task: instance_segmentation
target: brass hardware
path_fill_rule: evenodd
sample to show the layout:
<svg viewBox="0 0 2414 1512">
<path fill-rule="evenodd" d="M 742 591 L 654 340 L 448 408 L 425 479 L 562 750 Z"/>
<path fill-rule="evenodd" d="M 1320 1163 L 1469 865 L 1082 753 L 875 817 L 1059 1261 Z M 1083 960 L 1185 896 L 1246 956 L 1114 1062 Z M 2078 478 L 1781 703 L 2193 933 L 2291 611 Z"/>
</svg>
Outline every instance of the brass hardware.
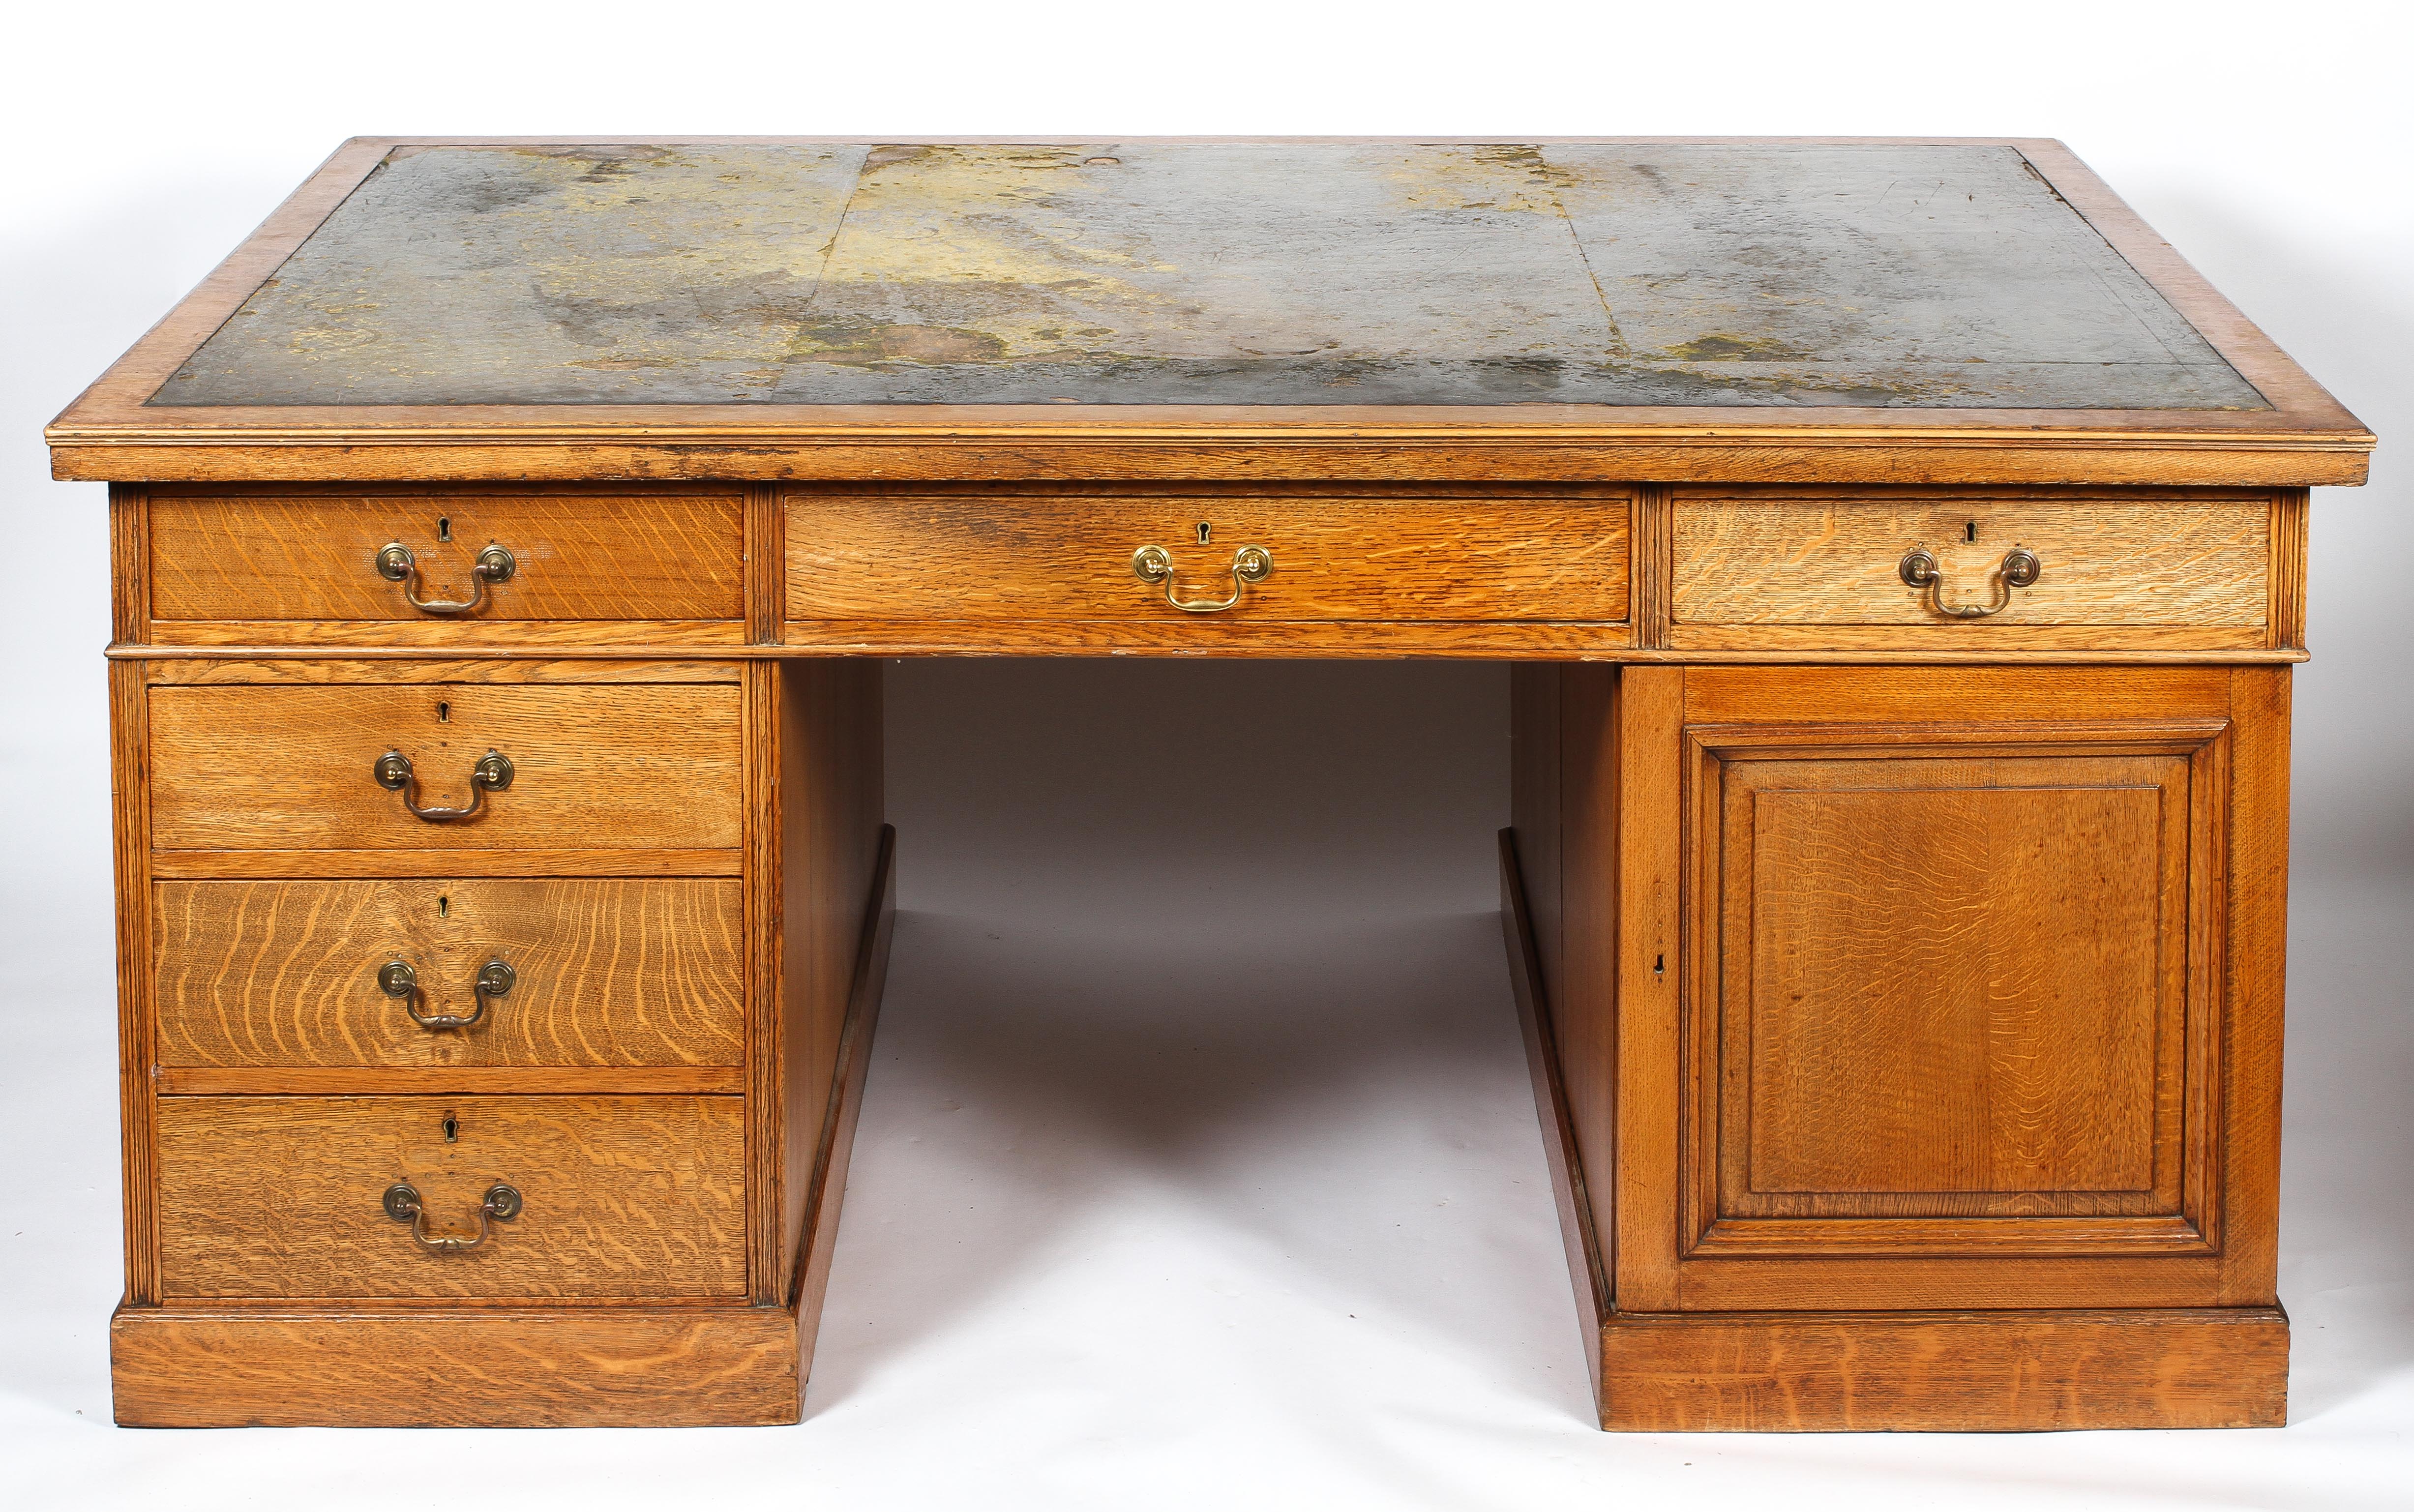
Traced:
<svg viewBox="0 0 2414 1512">
<path fill-rule="evenodd" d="M 469 806 L 457 808 L 420 807 L 415 773 L 409 758 L 396 750 L 387 751 L 373 766 L 374 780 L 388 790 L 401 792 L 406 809 L 415 817 L 428 823 L 448 823 L 469 819 L 481 811 L 485 793 L 509 789 L 515 774 L 510 759 L 491 749 L 473 765 L 470 779 L 472 796 Z"/>
<path fill-rule="evenodd" d="M 473 593 L 469 600 L 456 601 L 422 600 L 417 596 L 418 571 L 412 552 L 401 542 L 390 542 L 378 553 L 374 565 L 380 575 L 390 581 L 404 584 L 404 598 L 410 606 L 425 613 L 446 615 L 460 615 L 475 611 L 484 600 L 488 586 L 509 580 L 516 571 L 516 558 L 502 545 L 491 543 L 479 553 L 472 571 Z"/>
<path fill-rule="evenodd" d="M 1935 556 L 1923 546 L 1916 546 L 1899 563 L 1899 575 L 1905 585 L 1923 591 L 1933 612 L 1950 618 L 1973 619 L 1996 615 L 2010 605 L 2013 590 L 2033 586 L 2041 576 L 2041 560 L 2026 547 L 2016 546 L 2004 556 L 1995 574 L 2000 586 L 2000 595 L 1989 604 L 1948 605 L 1943 601 L 1943 573 Z"/>
<path fill-rule="evenodd" d="M 1134 553 L 1131 566 L 1136 576 L 1149 584 L 1161 585 L 1167 604 L 1186 613 L 1202 614 L 1229 610 L 1240 602 L 1246 586 L 1263 582 L 1274 568 L 1270 554 L 1260 547 L 1246 544 L 1235 550 L 1229 570 L 1234 581 L 1230 595 L 1219 600 L 1183 600 L 1174 596 L 1172 558 L 1163 547 L 1147 544 Z M 1199 526 L 1201 541 L 1205 540 L 1207 526 Z"/>
<path fill-rule="evenodd" d="M 427 1014 L 421 1011 L 425 1000 L 413 965 L 397 957 L 380 967 L 376 977 L 377 986 L 388 996 L 404 1001 L 407 1013 L 417 1025 L 432 1030 L 469 1028 L 482 1020 L 492 1001 L 508 994 L 517 983 L 515 970 L 499 956 L 485 963 L 472 980 L 475 1009 L 468 1015 Z"/>
<path fill-rule="evenodd" d="M 429 1235 L 425 1226 L 425 1208 L 420 1194 L 409 1181 L 399 1181 L 389 1187 L 382 1195 L 382 1208 L 393 1221 L 410 1223 L 413 1238 L 423 1247 L 436 1253 L 458 1253 L 478 1248 L 489 1238 L 491 1222 L 511 1222 L 522 1212 L 525 1204 L 519 1192 L 499 1180 L 489 1187 L 478 1210 L 478 1229 L 474 1238 Z"/>
<path fill-rule="evenodd" d="M 1206 545 L 1212 543 L 1212 526 L 1210 522 L 1198 522 L 1195 526 L 1196 544 Z"/>
</svg>

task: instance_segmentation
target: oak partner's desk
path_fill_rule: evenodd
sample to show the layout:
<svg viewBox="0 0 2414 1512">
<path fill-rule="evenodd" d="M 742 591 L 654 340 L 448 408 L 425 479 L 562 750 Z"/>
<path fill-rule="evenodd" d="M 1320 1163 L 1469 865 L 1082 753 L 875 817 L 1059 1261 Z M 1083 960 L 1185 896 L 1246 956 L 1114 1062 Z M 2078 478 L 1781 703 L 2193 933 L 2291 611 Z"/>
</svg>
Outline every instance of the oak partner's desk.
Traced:
<svg viewBox="0 0 2414 1512">
<path fill-rule="evenodd" d="M 2302 646 L 2307 485 L 2362 482 L 2372 438 L 2058 145 L 2035 141 L 1227 141 L 995 144 L 352 142 L 51 429 L 57 477 L 110 481 L 127 1283 L 112 1339 L 125 1423 L 739 1423 L 792 1420 L 812 1340 L 887 951 L 891 852 L 880 805 L 878 656 L 987 653 L 1514 658 L 1513 830 L 1501 842 L 1504 921 L 1605 1425 L 1622 1428 L 1979 1428 L 2253 1424 L 2283 1420 L 2287 1329 L 2274 1289 L 2289 667 Z"/>
</svg>

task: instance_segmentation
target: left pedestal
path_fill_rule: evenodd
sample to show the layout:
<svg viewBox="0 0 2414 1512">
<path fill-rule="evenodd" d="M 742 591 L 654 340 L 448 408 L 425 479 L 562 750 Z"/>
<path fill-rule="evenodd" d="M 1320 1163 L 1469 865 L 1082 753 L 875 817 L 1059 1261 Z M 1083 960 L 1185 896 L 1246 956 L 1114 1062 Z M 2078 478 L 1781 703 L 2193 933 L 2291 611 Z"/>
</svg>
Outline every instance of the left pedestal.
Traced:
<svg viewBox="0 0 2414 1512">
<path fill-rule="evenodd" d="M 198 655 L 121 645 L 113 666 L 128 1281 L 111 1331 L 117 1419 L 131 1426 L 770 1424 L 797 1418 L 887 947 L 894 839 L 881 823 L 878 664 L 870 661 L 426 656 Z"/>
</svg>

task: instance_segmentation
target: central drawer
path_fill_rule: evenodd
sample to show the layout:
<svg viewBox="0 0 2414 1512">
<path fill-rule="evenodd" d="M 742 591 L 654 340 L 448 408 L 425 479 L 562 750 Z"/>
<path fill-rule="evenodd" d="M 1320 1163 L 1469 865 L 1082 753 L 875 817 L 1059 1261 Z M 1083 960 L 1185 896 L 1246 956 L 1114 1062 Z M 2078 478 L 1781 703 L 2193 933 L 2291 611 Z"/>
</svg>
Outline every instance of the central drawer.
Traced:
<svg viewBox="0 0 2414 1512">
<path fill-rule="evenodd" d="M 1458 495 L 809 492 L 785 494 L 786 615 L 791 621 L 1188 622 L 1203 636 L 1230 622 L 1619 622 L 1628 619 L 1631 491 L 1592 489 Z M 1143 550 L 1155 547 L 1162 571 L 1144 576 L 1134 566 Z"/>
<path fill-rule="evenodd" d="M 168 1298 L 735 1298 L 744 1294 L 743 1100 L 736 1097 L 162 1097 L 156 1116 L 160 1283 Z"/>
<path fill-rule="evenodd" d="M 515 851 L 725 850 L 734 853 L 744 837 L 740 693 L 735 683 L 530 685 L 432 682 L 402 685 L 249 684 L 154 687 L 148 704 L 154 848 L 162 852 L 442 852 L 477 858 L 490 875 Z"/>
</svg>

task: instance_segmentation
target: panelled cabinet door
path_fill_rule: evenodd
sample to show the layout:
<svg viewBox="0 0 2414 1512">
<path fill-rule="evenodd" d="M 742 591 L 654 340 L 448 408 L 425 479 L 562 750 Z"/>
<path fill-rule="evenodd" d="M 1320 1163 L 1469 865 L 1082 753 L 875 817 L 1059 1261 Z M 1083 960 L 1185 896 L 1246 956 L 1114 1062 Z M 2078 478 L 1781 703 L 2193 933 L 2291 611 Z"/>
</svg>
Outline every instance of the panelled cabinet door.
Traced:
<svg viewBox="0 0 2414 1512">
<path fill-rule="evenodd" d="M 1676 1073 L 1681 1122 L 1676 1238 L 1684 1307 L 2202 1305 L 2219 1299 L 2224 1240 L 2225 928 L 2233 726 L 2225 707 L 2056 699 L 2004 698 L 1952 671 L 1844 675 L 1891 696 L 1822 703 L 1823 671 L 1754 672 L 1753 718 L 1720 719 L 1716 673 L 1688 704 L 1680 742 L 1685 786 L 1686 994 Z"/>
</svg>

